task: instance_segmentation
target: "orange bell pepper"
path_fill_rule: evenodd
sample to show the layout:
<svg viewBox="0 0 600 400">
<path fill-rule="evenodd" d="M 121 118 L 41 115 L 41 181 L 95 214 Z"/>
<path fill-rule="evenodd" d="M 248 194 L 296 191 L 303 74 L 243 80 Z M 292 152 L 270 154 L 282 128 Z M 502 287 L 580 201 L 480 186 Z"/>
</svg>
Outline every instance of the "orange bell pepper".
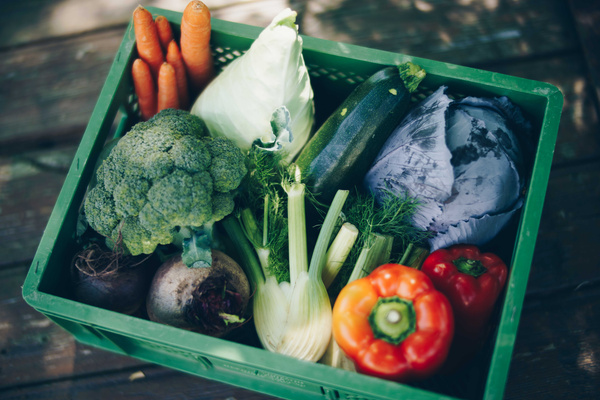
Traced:
<svg viewBox="0 0 600 400">
<path fill-rule="evenodd" d="M 340 347 L 354 362 L 358 371 L 366 374 L 403 382 L 430 376 L 443 364 L 446 358 L 453 338 L 454 322 L 451 306 L 446 297 L 435 289 L 430 279 L 421 271 L 398 264 L 386 264 L 377 268 L 367 277 L 353 281 L 344 287 L 336 299 L 333 310 L 333 336 Z"/>
</svg>

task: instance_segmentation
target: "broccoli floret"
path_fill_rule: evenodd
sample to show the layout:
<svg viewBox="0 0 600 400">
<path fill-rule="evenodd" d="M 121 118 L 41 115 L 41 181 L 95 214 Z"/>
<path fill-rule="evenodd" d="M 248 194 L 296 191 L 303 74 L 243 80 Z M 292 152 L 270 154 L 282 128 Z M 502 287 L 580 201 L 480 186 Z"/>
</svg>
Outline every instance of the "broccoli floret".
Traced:
<svg viewBox="0 0 600 400">
<path fill-rule="evenodd" d="M 235 207 L 234 194 L 231 192 L 224 193 L 214 192 L 212 200 L 212 218 L 214 221 L 218 221 L 224 218 L 233 212 Z"/>
<path fill-rule="evenodd" d="M 113 229 L 119 224 L 119 218 L 115 210 L 114 200 L 111 194 L 101 186 L 95 186 L 88 192 L 84 206 L 84 211 L 89 224 L 95 231 L 104 236 L 111 236 Z"/>
<path fill-rule="evenodd" d="M 181 136 L 167 129 L 161 129 L 156 122 L 154 125 L 145 124 L 145 130 L 136 130 L 124 144 L 121 149 L 125 154 L 121 155 L 117 155 L 119 164 L 125 175 L 134 176 L 140 176 L 152 182 L 165 176 L 173 172 L 174 168 L 174 162 L 170 154 L 170 150 Z M 122 140 L 129 136 L 128 132 Z"/>
<path fill-rule="evenodd" d="M 175 166 L 177 168 L 191 173 L 207 171 L 211 164 L 211 155 L 209 151 L 201 137 L 193 136 L 185 136 L 176 142 L 170 152 Z M 188 157 L 191 152 L 195 153 L 195 157 Z"/>
<path fill-rule="evenodd" d="M 206 221 L 211 221 L 212 217 L 212 196 L 214 184 L 209 173 L 204 171 L 193 174 L 192 202 L 192 206 L 188 215 L 189 225 L 197 227 L 206 224 Z"/>
<path fill-rule="evenodd" d="M 147 194 L 150 187 L 149 181 L 141 178 L 135 178 L 127 177 L 117 184 L 112 195 L 114 200 L 115 210 L 117 214 L 122 218 L 132 215 L 137 215 L 146 202 L 147 200 Z"/>
<path fill-rule="evenodd" d="M 213 179 L 214 185 L 214 190 L 220 192 L 228 192 L 236 189 L 240 184 L 246 174 L 247 169 L 246 164 L 246 158 L 240 152 L 240 151 L 233 142 L 225 138 L 205 138 L 204 140 L 212 158 L 212 162 L 209 171 Z"/>
<path fill-rule="evenodd" d="M 184 221 L 192 205 L 192 178 L 187 172 L 178 170 L 170 174 L 154 182 L 154 183 L 147 193 L 147 197 L 149 205 L 160 213 L 164 219 L 171 221 L 176 225 L 187 225 Z"/>
<path fill-rule="evenodd" d="M 148 125 L 153 125 L 157 124 L 161 129 L 167 129 L 177 135 L 177 134 L 185 136 L 191 135 L 196 136 L 209 136 L 209 132 L 203 120 L 185 110 L 173 109 L 166 109 L 155 115 L 149 120 L 144 123 Z"/>
<path fill-rule="evenodd" d="M 103 187 L 107 192 L 112 193 L 117 185 L 126 177 L 127 170 L 120 160 L 125 159 L 121 155 L 122 147 L 118 148 L 115 146 L 109 155 L 100 165 L 97 171 L 97 184 Z"/>
<path fill-rule="evenodd" d="M 153 208 L 150 203 L 146 203 L 140 212 L 139 217 L 140 225 L 150 232 L 152 236 L 159 238 L 166 238 L 170 237 L 174 226 L 161 212 Z M 166 242 L 156 240 L 157 244 L 168 244 L 169 242 L 165 240 Z"/>
<path fill-rule="evenodd" d="M 233 212 L 235 194 L 247 172 L 246 157 L 232 142 L 223 138 L 215 139 L 208 137 L 208 131 L 200 118 L 182 110 L 169 109 L 160 112 L 148 121 L 138 123 L 113 147 L 109 155 L 98 168 L 96 185 L 89 191 L 84 204 L 84 212 L 91 228 L 115 243 L 120 240 L 132 255 L 149 254 L 156 250 L 156 246 L 174 243 L 174 235 L 193 231 L 212 224 Z"/>
<path fill-rule="evenodd" d="M 127 217 L 122 222 L 113 232 L 111 239 L 114 242 L 118 242 L 119 239 L 129 244 L 127 248 L 131 254 L 150 254 L 155 250 L 157 243 L 162 244 L 167 244 L 171 243 L 172 237 L 172 233 L 168 230 L 161 232 L 158 230 L 150 231 L 142 226 L 139 219 L 136 217 Z"/>
</svg>

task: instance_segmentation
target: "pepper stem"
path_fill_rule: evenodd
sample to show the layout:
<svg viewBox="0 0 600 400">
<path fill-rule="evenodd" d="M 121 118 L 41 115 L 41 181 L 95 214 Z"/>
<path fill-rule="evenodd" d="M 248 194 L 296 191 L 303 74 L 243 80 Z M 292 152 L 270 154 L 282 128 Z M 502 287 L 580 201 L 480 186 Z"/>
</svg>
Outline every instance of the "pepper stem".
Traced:
<svg viewBox="0 0 600 400">
<path fill-rule="evenodd" d="M 487 272 L 487 270 L 482 263 L 478 260 L 469 259 L 464 257 L 459 257 L 453 261 L 454 266 L 455 265 L 459 272 L 470 275 L 476 278 L 482 275 Z"/>
<path fill-rule="evenodd" d="M 369 316 L 369 322 L 375 338 L 384 340 L 394 345 L 398 345 L 400 343 L 410 335 L 416 331 L 416 313 L 411 301 L 396 296 L 380 298 L 372 310 Z"/>
</svg>

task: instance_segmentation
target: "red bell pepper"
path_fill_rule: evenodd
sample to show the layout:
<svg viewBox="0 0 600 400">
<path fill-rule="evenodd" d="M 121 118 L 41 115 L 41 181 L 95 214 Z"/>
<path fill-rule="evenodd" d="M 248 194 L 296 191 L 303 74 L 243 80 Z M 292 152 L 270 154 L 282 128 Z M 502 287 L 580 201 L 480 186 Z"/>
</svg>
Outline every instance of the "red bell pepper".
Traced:
<svg viewBox="0 0 600 400">
<path fill-rule="evenodd" d="M 425 259 L 421 269 L 430 278 L 437 289 L 446 295 L 453 308 L 456 326 L 456 335 L 462 337 L 470 339 L 480 339 L 484 333 L 495 304 L 506 282 L 508 271 L 506 264 L 497 255 L 490 253 L 481 253 L 477 246 L 470 245 L 455 245 L 445 249 L 440 249 L 433 252 Z"/>
<path fill-rule="evenodd" d="M 333 310 L 333 336 L 340 347 L 354 362 L 359 372 L 388 379 L 404 382 L 432 375 L 445 361 L 453 338 L 454 322 L 451 306 L 447 298 L 435 288 L 430 279 L 419 270 L 397 264 L 386 264 L 377 268 L 367 277 L 353 281 L 343 288 L 337 298 Z"/>
</svg>

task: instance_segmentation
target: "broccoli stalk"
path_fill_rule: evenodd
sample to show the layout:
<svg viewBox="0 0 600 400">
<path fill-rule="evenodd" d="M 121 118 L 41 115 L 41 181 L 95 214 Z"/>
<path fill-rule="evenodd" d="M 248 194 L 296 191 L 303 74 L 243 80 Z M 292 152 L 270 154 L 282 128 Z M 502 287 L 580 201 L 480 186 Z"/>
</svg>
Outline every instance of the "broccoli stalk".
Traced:
<svg viewBox="0 0 600 400">
<path fill-rule="evenodd" d="M 91 228 L 106 238 L 109 245 L 122 244 L 124 250 L 133 255 L 153 253 L 159 245 L 175 245 L 182 249 L 187 266 L 199 267 L 210 265 L 210 248 L 213 244 L 213 224 L 233 212 L 235 206 L 234 197 L 247 172 L 246 157 L 228 138 L 211 138 L 201 118 L 182 110 L 169 109 L 160 112 L 148 121 L 138 123 L 121 138 L 98 168 L 95 185 L 90 188 L 84 203 L 84 214 Z"/>
</svg>

